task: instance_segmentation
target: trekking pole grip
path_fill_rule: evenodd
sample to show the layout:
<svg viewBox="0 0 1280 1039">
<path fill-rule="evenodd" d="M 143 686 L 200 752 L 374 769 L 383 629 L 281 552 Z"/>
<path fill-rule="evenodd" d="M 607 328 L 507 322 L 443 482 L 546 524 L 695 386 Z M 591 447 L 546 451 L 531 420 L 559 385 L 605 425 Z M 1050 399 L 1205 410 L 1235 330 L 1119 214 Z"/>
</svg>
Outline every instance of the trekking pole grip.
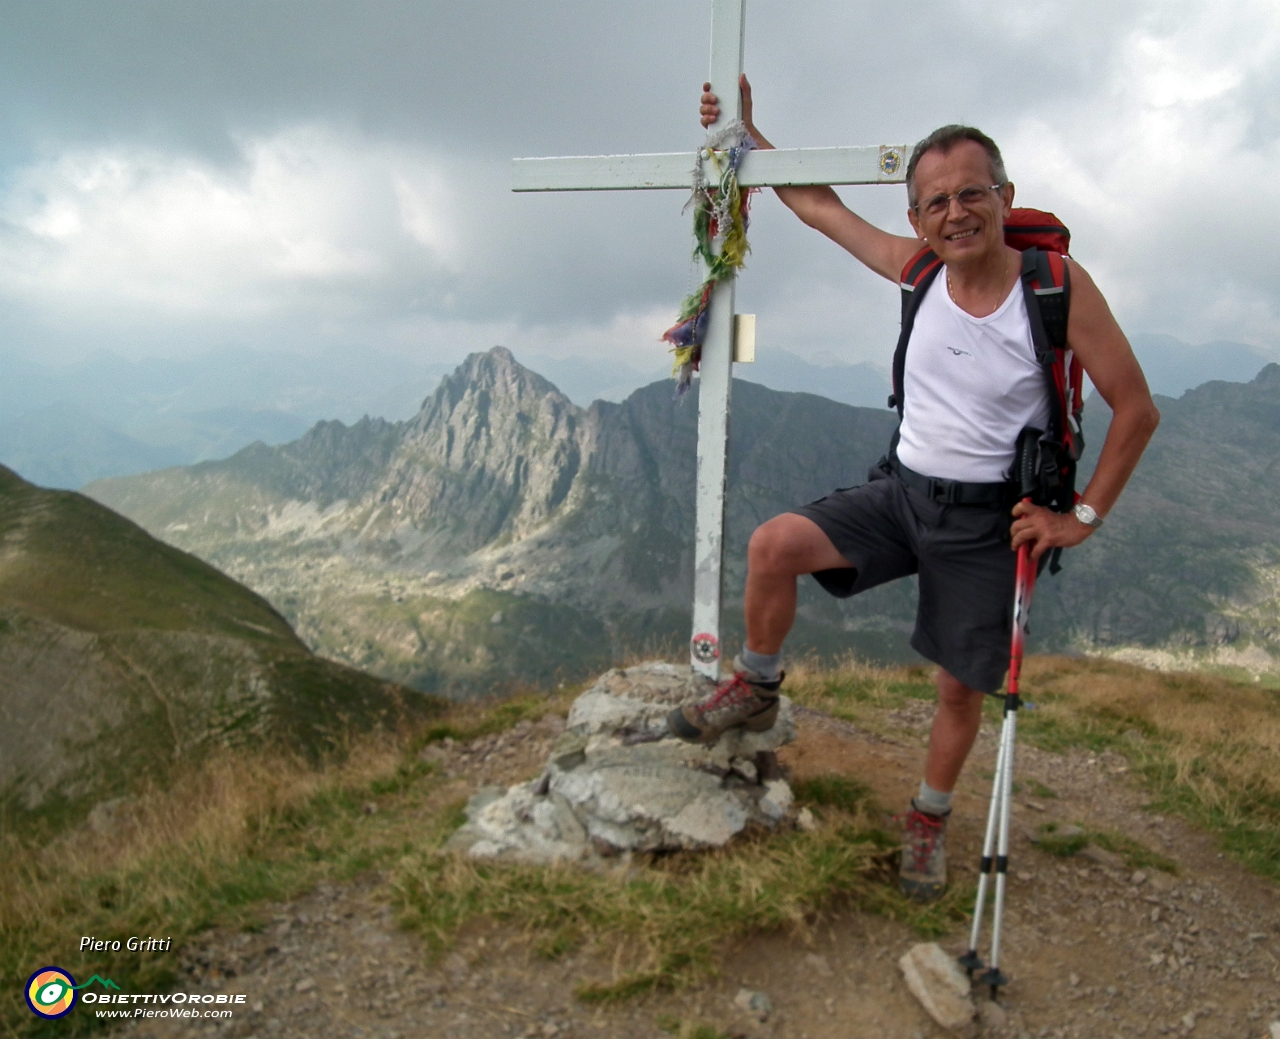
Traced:
<svg viewBox="0 0 1280 1039">
<path fill-rule="evenodd" d="M 1011 708 L 1016 710 L 1018 701 L 1020 677 L 1027 630 L 1027 621 L 1036 573 L 1036 564 L 1030 559 L 1030 544 L 1024 541 L 1018 548 L 1015 575 L 1015 587 L 1009 676 L 1006 709 Z M 1029 502 L 1030 498 L 1023 498 L 1023 502 Z"/>
</svg>

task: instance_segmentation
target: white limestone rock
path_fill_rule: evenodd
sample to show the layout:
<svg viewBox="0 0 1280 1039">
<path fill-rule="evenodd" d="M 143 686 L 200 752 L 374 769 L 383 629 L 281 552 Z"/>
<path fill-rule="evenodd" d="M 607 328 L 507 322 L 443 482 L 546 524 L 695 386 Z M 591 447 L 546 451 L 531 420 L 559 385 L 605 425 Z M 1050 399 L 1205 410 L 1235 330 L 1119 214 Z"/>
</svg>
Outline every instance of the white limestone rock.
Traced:
<svg viewBox="0 0 1280 1039">
<path fill-rule="evenodd" d="M 791 701 L 782 696 L 777 724 L 765 733 L 728 732 L 710 748 L 686 743 L 670 736 L 665 718 L 674 706 L 709 695 L 713 684 L 686 666 L 649 663 L 608 672 L 575 701 L 541 779 L 500 791 L 480 792 L 467 807 L 468 823 L 451 838 L 448 846 L 474 856 L 545 862 L 591 859 L 602 853 L 721 847 L 751 823 L 774 827 L 790 814 L 795 800 L 787 783 L 776 776 L 775 750 L 796 738 Z"/>
<path fill-rule="evenodd" d="M 574 861 L 583 858 L 586 847 L 586 832 L 567 803 L 559 795 L 538 796 L 529 784 L 520 784 L 505 792 L 498 788 L 486 788 L 472 798 L 467 807 L 468 823 L 451 837 L 446 847 L 480 858 L 506 856 L 532 862 Z"/>
<path fill-rule="evenodd" d="M 955 959 L 935 943 L 922 943 L 914 946 L 898 962 L 909 989 L 936 1023 L 960 1039 L 973 1039 L 978 1033 L 975 1007 L 970 997 L 970 981 Z"/>
<path fill-rule="evenodd" d="M 786 817 L 794 804 L 794 795 L 788 783 L 781 779 L 764 782 L 764 792 L 758 803 L 759 810 L 772 822 L 777 823 Z"/>
</svg>

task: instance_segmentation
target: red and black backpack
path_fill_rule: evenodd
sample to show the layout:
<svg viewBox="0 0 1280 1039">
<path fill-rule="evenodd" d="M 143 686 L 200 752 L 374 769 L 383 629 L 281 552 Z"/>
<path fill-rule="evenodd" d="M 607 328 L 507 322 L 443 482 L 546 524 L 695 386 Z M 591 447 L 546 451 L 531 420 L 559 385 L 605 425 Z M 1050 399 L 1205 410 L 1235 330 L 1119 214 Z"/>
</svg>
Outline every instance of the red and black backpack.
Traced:
<svg viewBox="0 0 1280 1039">
<path fill-rule="evenodd" d="M 1023 252 L 1021 279 L 1035 352 L 1045 374 L 1050 402 L 1049 428 L 1040 435 L 1040 456 L 1036 464 L 1039 487 L 1035 502 L 1061 512 L 1071 511 L 1077 498 L 1074 487 L 1077 463 L 1084 445 L 1081 428 L 1083 371 L 1066 341 L 1071 282 L 1065 261 L 1071 233 L 1053 214 L 1029 209 L 1014 209 L 1004 223 L 1005 243 Z M 904 408 L 904 373 L 907 347 L 916 313 L 927 289 L 944 265 L 931 248 L 926 247 L 909 259 L 901 275 L 902 323 L 892 367 L 893 394 L 889 399 L 889 407 L 896 407 L 901 421 Z"/>
</svg>

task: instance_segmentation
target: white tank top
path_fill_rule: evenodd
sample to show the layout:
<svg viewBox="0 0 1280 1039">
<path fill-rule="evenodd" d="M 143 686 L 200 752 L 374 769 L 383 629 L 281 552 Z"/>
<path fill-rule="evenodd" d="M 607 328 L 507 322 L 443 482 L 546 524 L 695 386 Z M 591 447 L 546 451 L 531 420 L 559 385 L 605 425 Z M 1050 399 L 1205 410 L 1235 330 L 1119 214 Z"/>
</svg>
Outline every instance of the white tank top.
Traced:
<svg viewBox="0 0 1280 1039">
<path fill-rule="evenodd" d="M 1036 358 L 1021 283 L 1017 283 L 998 310 L 981 319 L 965 312 L 949 297 L 945 268 L 935 277 L 917 311 L 906 355 L 904 378 L 905 403 L 897 454 L 903 464 L 922 475 L 968 482 L 997 482 L 1005 479 L 1012 465 L 1018 435 L 1026 425 L 1046 429 L 1049 413 L 1046 378 Z"/>
</svg>

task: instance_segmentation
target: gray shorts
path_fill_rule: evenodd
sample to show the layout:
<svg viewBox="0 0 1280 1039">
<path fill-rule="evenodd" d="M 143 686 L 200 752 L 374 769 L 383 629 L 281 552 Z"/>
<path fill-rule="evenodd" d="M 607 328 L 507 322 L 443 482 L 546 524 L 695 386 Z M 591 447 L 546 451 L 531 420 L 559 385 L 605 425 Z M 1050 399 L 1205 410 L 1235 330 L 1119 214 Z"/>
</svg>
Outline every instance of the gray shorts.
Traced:
<svg viewBox="0 0 1280 1039">
<path fill-rule="evenodd" d="M 1010 506 L 969 506 L 941 504 L 905 486 L 895 476 L 873 467 L 867 484 L 839 490 L 793 511 L 815 522 L 854 568 L 819 571 L 812 576 L 832 595 L 845 598 L 903 576 L 919 573 L 919 600 L 911 647 L 971 688 L 992 694 L 1000 689 L 1009 661 L 1016 559 L 1009 542 Z"/>
</svg>

